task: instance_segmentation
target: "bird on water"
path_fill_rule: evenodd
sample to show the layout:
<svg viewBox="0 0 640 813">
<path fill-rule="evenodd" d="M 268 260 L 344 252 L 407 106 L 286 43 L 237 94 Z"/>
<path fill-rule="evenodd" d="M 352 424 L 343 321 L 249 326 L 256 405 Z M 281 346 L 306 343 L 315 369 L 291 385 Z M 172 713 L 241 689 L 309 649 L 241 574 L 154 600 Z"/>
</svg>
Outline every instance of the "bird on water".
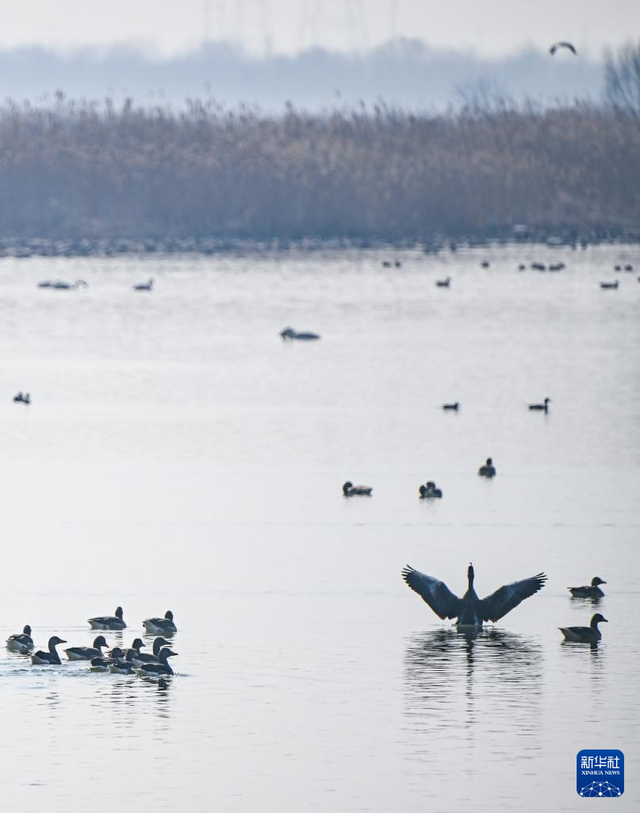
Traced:
<svg viewBox="0 0 640 813">
<path fill-rule="evenodd" d="M 590 585 L 586 585 L 577 587 L 570 587 L 568 588 L 573 597 L 584 598 L 599 598 L 605 595 L 598 585 L 602 584 L 606 584 L 606 582 L 596 575 L 592 580 Z"/>
<path fill-rule="evenodd" d="M 88 621 L 92 629 L 107 630 L 122 630 L 127 626 L 123 619 L 123 612 L 122 607 L 118 606 L 115 611 L 114 616 L 95 617 L 88 619 Z"/>
<path fill-rule="evenodd" d="M 549 403 L 551 403 L 551 398 L 545 398 L 543 403 L 537 403 L 529 404 L 527 409 L 534 411 L 544 411 L 546 414 L 549 410 Z"/>
<path fill-rule="evenodd" d="M 591 619 L 590 626 L 559 628 L 564 636 L 565 641 L 594 644 L 601 640 L 602 635 L 598 627 L 599 623 L 604 622 L 608 623 L 607 619 L 599 613 L 595 613 Z"/>
<path fill-rule="evenodd" d="M 280 332 L 280 335 L 283 340 L 316 340 L 321 338 L 320 335 L 312 332 L 305 332 L 297 331 L 290 327 L 287 327 Z"/>
<path fill-rule="evenodd" d="M 488 478 L 493 478 L 496 474 L 496 470 L 493 464 L 492 458 L 487 458 L 485 464 L 481 466 L 478 470 L 478 475 Z"/>
<path fill-rule="evenodd" d="M 178 631 L 175 623 L 172 611 L 168 610 L 165 614 L 164 618 L 156 617 L 146 619 L 142 623 L 147 633 L 158 635 L 171 635 Z"/>
<path fill-rule="evenodd" d="M 28 624 L 23 627 L 23 632 L 18 634 L 13 634 L 8 637 L 6 641 L 6 646 L 8 650 L 22 654 L 26 654 L 35 646 L 31 636 L 32 630 Z"/>
<path fill-rule="evenodd" d="M 65 640 L 61 639 L 57 636 L 53 636 L 49 639 L 48 646 L 48 651 L 38 651 L 31 656 L 32 662 L 35 665 L 61 665 L 61 660 L 56 650 L 56 646 L 66 642 Z"/>
<path fill-rule="evenodd" d="M 418 571 L 408 565 L 402 571 L 403 578 L 409 587 L 420 595 L 433 611 L 442 619 L 456 619 L 457 626 L 468 626 L 481 627 L 483 622 L 490 621 L 496 622 L 516 607 L 525 599 L 539 591 L 545 584 L 547 577 L 544 573 L 503 586 L 487 597 L 480 599 L 474 590 L 474 565 L 468 564 L 468 589 L 462 598 L 455 595 L 442 581 Z"/>
<path fill-rule="evenodd" d="M 354 485 L 350 481 L 346 481 L 343 486 L 343 494 L 345 497 L 358 496 L 371 496 L 372 491 L 372 487 L 367 486 L 363 485 Z"/>
</svg>

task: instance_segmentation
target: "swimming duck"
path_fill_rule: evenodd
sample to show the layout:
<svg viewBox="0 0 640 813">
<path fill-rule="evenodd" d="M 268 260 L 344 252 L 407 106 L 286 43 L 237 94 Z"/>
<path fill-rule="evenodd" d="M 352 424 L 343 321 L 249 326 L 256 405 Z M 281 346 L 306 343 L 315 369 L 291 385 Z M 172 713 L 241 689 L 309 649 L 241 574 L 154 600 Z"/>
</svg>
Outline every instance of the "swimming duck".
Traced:
<svg viewBox="0 0 640 813">
<path fill-rule="evenodd" d="M 614 282 L 600 282 L 600 288 L 603 289 L 617 289 L 619 286 L 619 281 L 617 280 Z"/>
<path fill-rule="evenodd" d="M 177 627 L 173 619 L 173 614 L 171 610 L 168 610 L 165 614 L 164 618 L 160 618 L 156 617 L 147 619 L 142 622 L 147 633 L 158 635 L 171 635 L 177 631 Z"/>
<path fill-rule="evenodd" d="M 450 287 L 451 277 L 444 278 L 446 279 L 436 281 L 436 286 L 439 287 Z"/>
<path fill-rule="evenodd" d="M 547 577 L 543 572 L 532 577 L 505 585 L 483 599 L 478 598 L 473 586 L 474 578 L 474 569 L 471 563 L 468 568 L 468 588 L 462 599 L 453 594 L 443 582 L 420 572 L 408 565 L 402 571 L 403 578 L 409 587 L 420 595 L 423 599 L 440 618 L 457 618 L 456 625 L 481 627 L 484 621 L 497 621 L 517 606 L 525 599 L 539 591 L 545 584 Z"/>
<path fill-rule="evenodd" d="M 633 266 L 630 264 L 625 264 L 624 269 L 625 272 L 632 272 L 633 270 Z"/>
<path fill-rule="evenodd" d="M 131 675 L 134 671 L 134 665 L 130 655 L 131 649 L 125 656 L 115 659 L 111 659 L 108 667 L 110 672 L 112 673 L 124 675 Z"/>
<path fill-rule="evenodd" d="M 152 291 L 154 282 L 153 278 L 150 278 L 147 283 L 139 283 L 132 286 L 132 290 L 143 291 Z"/>
<path fill-rule="evenodd" d="M 26 393 L 23 398 L 23 403 L 28 404 L 32 403 L 31 402 L 31 400 L 30 393 Z"/>
<path fill-rule="evenodd" d="M 442 405 L 442 410 L 458 411 L 460 406 L 460 402 L 455 402 L 453 403 L 446 403 Z"/>
<path fill-rule="evenodd" d="M 22 402 L 24 401 L 24 397 L 22 392 L 20 391 L 13 399 L 14 402 Z"/>
<path fill-rule="evenodd" d="M 6 646 L 8 650 L 22 654 L 26 654 L 35 646 L 31 636 L 32 630 L 29 624 L 25 625 L 21 634 L 13 634 L 8 637 L 6 641 Z"/>
<path fill-rule="evenodd" d="M 296 331 L 290 327 L 288 327 L 283 330 L 279 334 L 283 340 L 289 339 L 292 340 L 312 340 L 321 339 L 320 335 L 312 332 L 300 332 Z"/>
<path fill-rule="evenodd" d="M 598 642 L 602 636 L 597 624 L 604 622 L 609 622 L 599 612 L 592 616 L 589 627 L 577 627 L 559 628 L 563 634 L 566 641 L 586 643 L 594 644 Z"/>
<path fill-rule="evenodd" d="M 65 640 L 61 639 L 57 636 L 53 636 L 49 639 L 48 646 L 48 652 L 46 652 L 39 650 L 31 656 L 32 662 L 35 665 L 61 665 L 61 660 L 56 650 L 56 646 L 66 642 Z"/>
<path fill-rule="evenodd" d="M 573 597 L 586 598 L 599 598 L 605 595 L 598 585 L 605 584 L 607 582 L 596 576 L 592 580 L 590 585 L 588 585 L 577 587 L 570 587 L 568 588 Z"/>
<path fill-rule="evenodd" d="M 111 664 L 115 663 L 124 658 L 124 651 L 118 647 L 113 647 L 108 657 L 101 656 L 92 658 L 90 668 L 91 671 L 100 672 L 108 672 Z"/>
<path fill-rule="evenodd" d="M 491 458 L 487 458 L 486 463 L 480 467 L 478 471 L 478 475 L 488 478 L 493 478 L 496 474 L 496 470 L 494 466 Z"/>
<path fill-rule="evenodd" d="M 442 498 L 443 494 L 441 489 L 439 489 L 433 481 L 429 481 L 424 485 L 420 485 L 419 490 L 421 500 L 422 499 Z"/>
<path fill-rule="evenodd" d="M 108 645 L 103 635 L 99 635 L 94 640 L 92 647 L 81 646 L 79 647 L 72 647 L 64 650 L 69 660 L 92 660 L 93 658 L 102 657 L 102 647 L 107 648 Z"/>
<path fill-rule="evenodd" d="M 138 674 L 142 676 L 151 676 L 174 675 L 173 671 L 171 667 L 167 662 L 168 658 L 177 655 L 177 654 L 167 647 L 160 649 L 159 660 L 157 663 L 147 663 L 137 668 Z"/>
<path fill-rule="evenodd" d="M 350 481 L 346 481 L 343 486 L 343 495 L 347 497 L 359 495 L 364 496 L 370 496 L 372 492 L 372 488 L 364 485 L 353 485 Z"/>
<path fill-rule="evenodd" d="M 533 262 L 535 263 L 531 263 L 531 268 L 535 270 L 544 271 L 546 270 L 546 265 L 543 263 L 537 262 Z"/>
<path fill-rule="evenodd" d="M 131 659 L 135 666 L 139 666 L 145 663 L 154 662 L 158 662 L 159 658 L 159 653 L 163 646 L 167 646 L 171 643 L 161 636 L 155 639 L 152 646 L 153 654 L 147 653 L 140 653 L 139 648 L 131 647 L 137 649 L 132 654 Z M 134 641 L 134 645 L 141 640 L 137 639 Z"/>
<path fill-rule="evenodd" d="M 490 262 L 486 260 L 485 260 L 480 263 L 480 264 L 482 268 L 489 268 L 490 266 Z"/>
<path fill-rule="evenodd" d="M 114 616 L 95 617 L 87 620 L 92 629 L 105 630 L 122 630 L 127 626 L 123 619 L 123 612 L 122 607 L 118 606 L 115 611 Z"/>
<path fill-rule="evenodd" d="M 551 399 L 547 397 L 542 404 L 538 403 L 529 404 L 527 409 L 534 411 L 541 411 L 548 412 L 549 407 L 547 406 L 551 403 Z"/>
</svg>

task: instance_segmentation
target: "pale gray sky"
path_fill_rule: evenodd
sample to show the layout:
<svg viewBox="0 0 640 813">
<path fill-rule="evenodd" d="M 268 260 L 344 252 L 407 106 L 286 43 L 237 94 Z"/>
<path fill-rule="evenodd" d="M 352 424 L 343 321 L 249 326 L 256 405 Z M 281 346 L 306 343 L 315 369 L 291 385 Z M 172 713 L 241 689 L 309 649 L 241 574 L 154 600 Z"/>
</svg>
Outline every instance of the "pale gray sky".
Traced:
<svg viewBox="0 0 640 813">
<path fill-rule="evenodd" d="M 541 49 L 558 39 L 570 39 L 581 52 L 598 57 L 605 47 L 640 38 L 640 0 L 18 0 L 0 2 L 0 48 L 37 44 L 57 48 L 133 43 L 167 55 L 194 48 L 207 38 L 233 40 L 256 52 L 293 53 L 315 43 L 337 49 L 360 48 L 375 45 L 395 35 L 418 37 L 436 47 L 468 48 L 487 56 L 506 55 L 528 45 Z"/>
</svg>

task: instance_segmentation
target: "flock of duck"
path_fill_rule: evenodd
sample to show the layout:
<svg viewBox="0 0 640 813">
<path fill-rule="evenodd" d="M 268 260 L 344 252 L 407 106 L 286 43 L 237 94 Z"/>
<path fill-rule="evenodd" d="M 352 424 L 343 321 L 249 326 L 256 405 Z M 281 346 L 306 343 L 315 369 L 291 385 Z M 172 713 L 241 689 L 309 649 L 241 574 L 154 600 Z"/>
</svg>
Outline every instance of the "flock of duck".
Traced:
<svg viewBox="0 0 640 813">
<path fill-rule="evenodd" d="M 104 636 L 100 634 L 94 640 L 92 646 L 80 646 L 70 647 L 64 650 L 69 661 L 89 661 L 91 671 L 131 675 L 135 673 L 143 677 L 156 678 L 166 686 L 165 678 L 174 674 L 168 660 L 178 654 L 172 650 L 169 640 L 177 631 L 172 611 L 168 610 L 163 617 L 154 617 L 146 619 L 142 622 L 146 634 L 156 636 L 152 646 L 152 654 L 140 652 L 147 645 L 137 636 L 127 650 L 117 646 L 110 648 Z M 6 642 L 6 646 L 9 651 L 31 657 L 32 664 L 40 666 L 56 666 L 62 663 L 57 647 L 68 642 L 56 635 L 49 638 L 47 650 L 33 651 L 35 647 L 30 626 L 26 625 L 21 633 L 10 635 Z M 95 630 L 110 631 L 123 631 L 127 626 L 123 617 L 122 607 L 118 606 L 113 616 L 99 616 L 88 619 L 91 628 Z M 103 653 L 103 649 L 110 649 L 109 653 Z"/>
<path fill-rule="evenodd" d="M 73 282 L 70 282 L 62 280 L 45 280 L 37 283 L 37 287 L 58 290 L 74 290 L 80 288 L 89 288 L 88 283 L 85 281 L 80 279 Z M 142 291 L 152 291 L 154 281 L 151 277 L 147 282 L 135 284 L 132 287 L 133 290 Z"/>
</svg>

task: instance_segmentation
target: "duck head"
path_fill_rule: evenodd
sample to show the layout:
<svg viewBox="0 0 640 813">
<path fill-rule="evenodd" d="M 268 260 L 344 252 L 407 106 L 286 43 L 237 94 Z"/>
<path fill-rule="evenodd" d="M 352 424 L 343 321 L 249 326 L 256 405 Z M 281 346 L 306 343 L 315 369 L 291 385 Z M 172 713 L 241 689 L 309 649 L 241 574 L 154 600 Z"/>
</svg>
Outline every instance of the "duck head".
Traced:
<svg viewBox="0 0 640 813">
<path fill-rule="evenodd" d="M 66 643 L 67 641 L 59 638 L 58 636 L 52 636 L 49 640 L 49 647 L 50 649 L 60 644 Z"/>
<path fill-rule="evenodd" d="M 344 483 L 343 488 L 343 495 L 348 496 L 350 491 L 353 487 L 352 481 L 348 481 Z"/>
<path fill-rule="evenodd" d="M 123 610 L 121 606 L 118 606 L 115 611 L 115 617 L 116 617 L 121 620 L 123 619 Z"/>
<path fill-rule="evenodd" d="M 99 635 L 94 639 L 93 644 L 93 648 L 99 649 L 102 647 L 107 648 L 108 645 L 103 635 Z"/>
<path fill-rule="evenodd" d="M 602 614 L 598 613 L 594 614 L 591 620 L 590 626 L 593 627 L 597 627 L 597 624 L 604 622 L 608 623 L 608 621 Z"/>
<path fill-rule="evenodd" d="M 167 610 L 165 614 L 165 619 L 171 621 L 173 621 L 173 614 L 171 610 Z"/>
<path fill-rule="evenodd" d="M 23 630 L 23 634 L 30 636 L 31 636 L 32 630 L 30 626 L 28 624 L 24 626 Z"/>
<path fill-rule="evenodd" d="M 487 466 L 491 466 L 493 465 L 492 460 L 492 458 L 487 458 L 486 463 Z"/>
<path fill-rule="evenodd" d="M 469 563 L 468 570 L 468 581 L 469 589 L 473 589 L 474 577 L 474 569 L 472 563 Z"/>
<path fill-rule="evenodd" d="M 591 584 L 593 586 L 597 586 L 601 584 L 606 584 L 606 581 L 605 581 L 600 578 L 596 576 L 592 579 Z"/>
<path fill-rule="evenodd" d="M 131 648 L 136 650 L 140 650 L 141 648 L 146 646 L 143 641 L 139 638 L 135 638 L 132 643 Z"/>
<path fill-rule="evenodd" d="M 295 332 L 291 327 L 287 327 L 281 331 L 279 335 L 284 339 L 287 338 L 292 338 L 295 336 Z"/>
</svg>

